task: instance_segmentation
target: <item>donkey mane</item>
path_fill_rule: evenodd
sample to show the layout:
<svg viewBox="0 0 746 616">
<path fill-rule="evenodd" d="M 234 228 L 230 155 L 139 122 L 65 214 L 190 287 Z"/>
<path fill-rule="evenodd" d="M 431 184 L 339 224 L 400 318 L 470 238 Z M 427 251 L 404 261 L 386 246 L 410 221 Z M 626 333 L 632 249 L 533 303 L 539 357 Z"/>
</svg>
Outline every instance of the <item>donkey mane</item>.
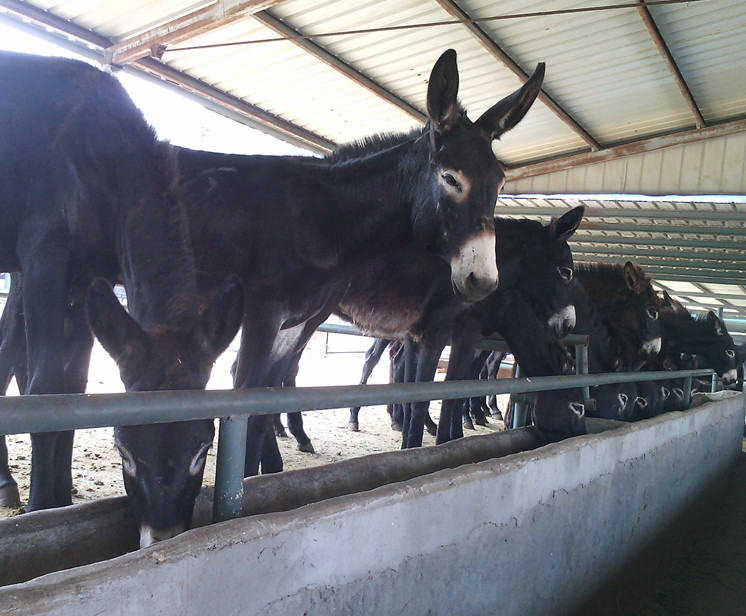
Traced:
<svg viewBox="0 0 746 616">
<path fill-rule="evenodd" d="M 610 369 L 615 370 L 618 363 L 622 361 L 622 353 L 621 348 L 616 340 L 610 333 L 598 308 L 595 303 L 591 302 L 580 283 L 574 280 L 572 283 L 574 288 L 573 294 L 578 315 L 583 315 L 584 310 L 589 322 L 583 324 L 579 322 L 576 326 L 576 331 L 591 335 L 595 340 L 591 342 L 600 350 L 602 362 Z"/>
<path fill-rule="evenodd" d="M 574 264 L 576 271 L 583 272 L 597 280 L 605 280 L 617 282 L 624 279 L 624 264 L 619 263 L 597 262 L 583 262 Z M 645 279 L 649 282 L 652 278 L 645 273 Z"/>
<path fill-rule="evenodd" d="M 380 153 L 427 134 L 427 127 L 414 129 L 409 132 L 398 132 L 374 134 L 352 142 L 340 145 L 337 149 L 325 156 L 323 160 L 333 163 L 339 163 L 362 158 Z"/>
</svg>

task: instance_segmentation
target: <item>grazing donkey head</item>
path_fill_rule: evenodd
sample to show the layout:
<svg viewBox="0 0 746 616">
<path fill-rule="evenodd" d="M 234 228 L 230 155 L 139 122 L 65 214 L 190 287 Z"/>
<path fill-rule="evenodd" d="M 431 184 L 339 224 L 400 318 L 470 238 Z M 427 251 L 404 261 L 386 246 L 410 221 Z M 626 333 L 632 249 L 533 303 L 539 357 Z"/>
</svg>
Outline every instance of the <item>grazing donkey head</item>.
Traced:
<svg viewBox="0 0 746 616">
<path fill-rule="evenodd" d="M 230 277 L 200 314 L 191 331 L 181 332 L 159 329 L 144 331 L 119 303 L 108 282 L 100 278 L 91 285 L 87 300 L 88 319 L 92 329 L 102 345 L 118 364 L 122 380 L 127 391 L 204 389 L 215 360 L 227 347 L 236 334 L 243 316 L 243 288 L 238 278 Z M 115 442 L 122 458 L 125 488 L 140 526 L 140 547 L 175 535 L 190 527 L 195 499 L 201 488 L 206 455 L 212 444 L 214 433 L 213 419 L 146 425 L 122 426 L 115 428 Z"/>
<path fill-rule="evenodd" d="M 529 110 L 540 90 L 544 74 L 544 64 L 539 64 L 535 72 L 521 88 L 489 109 L 475 123 L 469 119 L 457 99 L 459 80 L 455 50 L 446 50 L 435 65 L 429 80 L 427 96 L 428 126 L 425 134 L 429 141 L 431 168 L 431 179 L 419 205 L 413 213 L 415 235 L 418 240 L 429 245 L 436 253 L 450 263 L 453 288 L 457 296 L 475 302 L 496 289 L 498 281 L 498 267 L 495 261 L 495 239 L 492 219 L 498 193 L 505 180 L 504 169 L 493 153 L 492 141 L 517 125 Z M 433 218 L 431 209 L 424 206 L 424 202 L 438 204 Z"/>
</svg>

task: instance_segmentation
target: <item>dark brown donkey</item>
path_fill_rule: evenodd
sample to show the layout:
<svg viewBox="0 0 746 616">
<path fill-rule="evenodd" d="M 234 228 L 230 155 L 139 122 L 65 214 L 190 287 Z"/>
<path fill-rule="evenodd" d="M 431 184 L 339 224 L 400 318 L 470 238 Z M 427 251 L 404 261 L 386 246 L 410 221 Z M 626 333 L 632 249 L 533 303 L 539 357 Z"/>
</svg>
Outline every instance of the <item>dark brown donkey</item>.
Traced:
<svg viewBox="0 0 746 616">
<path fill-rule="evenodd" d="M 84 392 L 93 336 L 86 321 L 86 308 L 93 331 L 117 360 L 127 390 L 204 388 L 214 359 L 225 349 L 239 326 L 242 307 L 240 283 L 234 279 L 215 295 L 215 301 L 200 315 L 192 255 L 184 211 L 174 191 L 177 177 L 174 157 L 170 147 L 159 142 L 116 78 L 83 62 L 2 52 L 0 63 L 0 270 L 24 273 L 23 310 L 28 334 L 28 394 Z M 32 463 L 29 511 L 71 504 L 71 459 L 73 432 L 32 434 Z M 189 458 L 186 467 L 199 490 L 206 450 L 213 438 L 212 421 L 144 427 L 122 427 L 116 432 L 119 447 L 135 432 L 147 434 L 152 456 L 162 459 L 175 449 Z M 119 304 L 108 281 L 121 277 L 127 290 L 129 314 Z M 135 455 L 131 464 L 139 467 L 142 461 Z M 189 520 L 173 520 L 174 528 Z"/>
</svg>

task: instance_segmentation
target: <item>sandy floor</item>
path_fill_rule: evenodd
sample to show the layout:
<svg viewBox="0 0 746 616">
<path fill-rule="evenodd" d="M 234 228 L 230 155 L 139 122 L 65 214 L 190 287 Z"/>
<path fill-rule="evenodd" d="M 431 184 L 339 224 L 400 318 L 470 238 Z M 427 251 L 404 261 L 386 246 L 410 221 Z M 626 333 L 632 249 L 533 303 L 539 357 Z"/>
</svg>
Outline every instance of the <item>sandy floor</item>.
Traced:
<svg viewBox="0 0 746 616">
<path fill-rule="evenodd" d="M 304 414 L 304 425 L 317 453 L 311 454 L 298 452 L 293 438 L 278 439 L 286 470 L 329 463 L 366 454 L 397 449 L 400 445 L 400 433 L 391 430 L 384 407 L 364 407 L 360 414 L 360 433 L 347 430 L 348 409 L 308 412 Z M 123 494 L 120 458 L 113 445 L 112 428 L 76 431 L 73 461 L 74 503 Z M 358 384 L 365 352 L 372 341 L 357 337 L 330 335 L 328 350 L 326 334 L 316 334 L 303 356 L 297 382 L 298 386 Z M 97 343 L 91 364 L 88 392 L 93 393 L 123 391 L 115 364 Z M 31 456 L 29 435 L 11 435 L 7 437 L 12 474 L 18 482 L 22 503 L 28 498 Z M 225 389 L 231 386 L 229 370 L 235 358 L 236 343 L 216 363 L 208 389 Z M 378 365 L 369 383 L 388 383 L 389 364 L 387 354 Z M 209 453 L 204 483 L 213 484 L 215 468 L 215 448 Z M 491 421 L 489 428 L 478 427 L 478 434 L 502 428 L 502 422 Z M 23 512 L 0 507 L 0 518 Z M 437 422 L 439 403 L 433 403 L 430 410 Z M 425 433 L 425 446 L 434 444 L 434 437 Z M 18 394 L 13 383 L 8 395 Z"/>
</svg>

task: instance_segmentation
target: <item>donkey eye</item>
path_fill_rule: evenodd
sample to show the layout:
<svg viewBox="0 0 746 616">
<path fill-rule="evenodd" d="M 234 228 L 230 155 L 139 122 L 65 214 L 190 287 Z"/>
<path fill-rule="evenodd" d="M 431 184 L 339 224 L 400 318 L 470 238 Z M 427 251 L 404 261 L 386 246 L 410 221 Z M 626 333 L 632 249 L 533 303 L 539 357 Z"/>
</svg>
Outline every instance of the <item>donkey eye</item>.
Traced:
<svg viewBox="0 0 746 616">
<path fill-rule="evenodd" d="M 136 474 L 136 465 L 132 456 L 128 451 L 118 445 L 115 445 L 121 457 L 123 470 L 126 474 L 133 478 Z"/>
<path fill-rule="evenodd" d="M 573 270 L 568 267 L 558 267 L 557 270 L 562 279 L 568 282 L 572 280 L 573 274 Z"/>
<path fill-rule="evenodd" d="M 729 349 L 725 351 L 726 356 L 731 359 L 735 358 L 735 351 L 730 349 Z"/>
<path fill-rule="evenodd" d="M 647 311 L 648 316 L 653 320 L 657 320 L 658 318 L 658 310 L 648 308 Z"/>
<path fill-rule="evenodd" d="M 461 187 L 458 181 L 452 174 L 448 172 L 444 172 L 441 176 L 447 185 L 456 189 L 460 192 L 461 191 Z"/>
</svg>

